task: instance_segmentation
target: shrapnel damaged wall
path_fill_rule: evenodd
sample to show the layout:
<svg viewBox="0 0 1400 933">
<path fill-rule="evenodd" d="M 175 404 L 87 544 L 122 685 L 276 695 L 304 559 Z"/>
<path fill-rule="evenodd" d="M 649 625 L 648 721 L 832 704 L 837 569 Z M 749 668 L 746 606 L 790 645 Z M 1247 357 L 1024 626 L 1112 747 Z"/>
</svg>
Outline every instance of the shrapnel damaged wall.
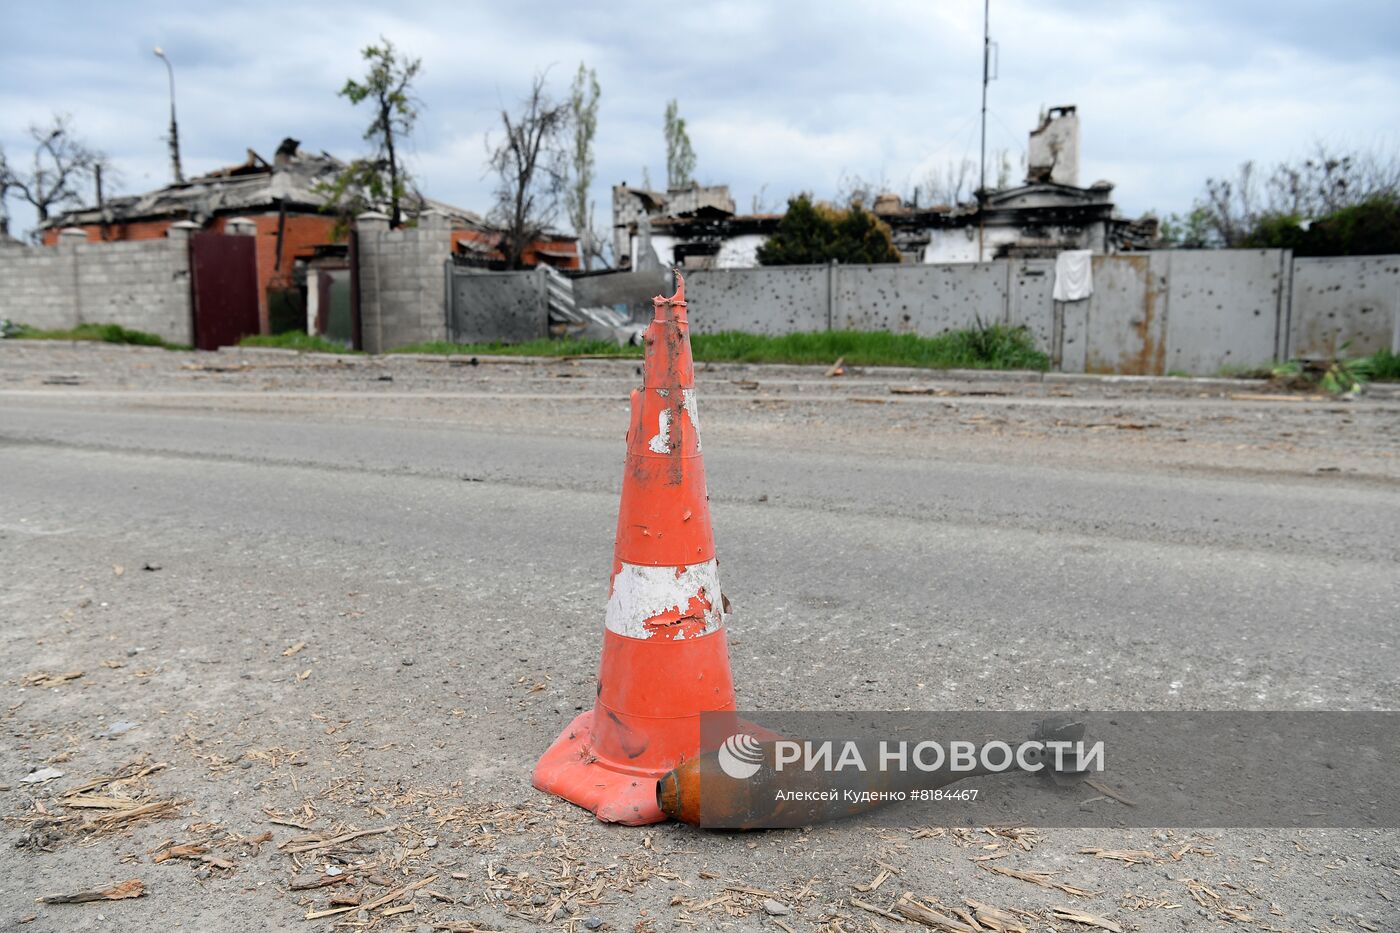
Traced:
<svg viewBox="0 0 1400 933">
<path fill-rule="evenodd" d="M 62 237 L 57 247 L 13 245 L 0 247 L 0 317 L 40 329 L 68 329 L 84 323 L 113 324 L 158 335 L 170 343 L 193 344 L 193 325 L 187 228 L 174 227 L 165 239 L 115 242 L 87 242 L 85 235 Z"/>
<path fill-rule="evenodd" d="M 1176 372 L 1203 375 L 1255 368 L 1293 357 L 1324 357 L 1336 351 L 1358 356 L 1389 347 L 1400 353 L 1400 256 L 1296 258 L 1287 250 L 1169 250 L 1093 257 L 1094 294 L 1081 302 L 1053 301 L 1054 260 L 1016 259 L 934 266 L 811 266 L 692 271 L 686 279 L 695 309 L 691 326 L 698 334 L 732 329 L 774 334 L 827 329 L 884 330 L 928 336 L 996 321 L 1026 328 L 1062 371 L 1154 375 Z"/>
<path fill-rule="evenodd" d="M 449 339 L 458 343 L 502 342 L 513 343 L 548 337 L 547 281 L 543 269 L 487 274 L 449 266 L 449 288 L 452 292 L 450 306 Z"/>
<path fill-rule="evenodd" d="M 1205 375 L 1253 369 L 1296 356 L 1324 356 L 1348 343 L 1346 353 L 1357 355 L 1400 344 L 1400 256 L 1295 260 L 1287 250 L 1166 250 L 1093 257 L 1093 295 L 1074 303 L 1053 301 L 1054 260 L 1016 259 L 942 265 L 823 265 L 693 270 L 686 274 L 693 332 L 704 334 L 730 330 L 770 335 L 829 330 L 878 330 L 927 336 L 994 323 L 1025 327 L 1059 371 L 1160 376 L 1172 372 Z M 657 270 L 578 279 L 574 294 L 581 304 L 627 305 L 635 315 L 648 313 L 650 296 L 665 291 L 668 272 Z M 511 284 L 503 275 L 497 285 L 514 290 L 509 299 L 514 310 L 543 301 L 532 279 Z M 473 339 L 489 339 L 489 334 L 472 332 Z"/>
<path fill-rule="evenodd" d="M 1388 348 L 1400 353 L 1400 255 L 1314 258 L 1296 258 L 1293 263 L 1292 300 L 1288 339 L 1289 356 L 1326 357 L 1343 349 L 1351 356 L 1366 355 Z"/>
<path fill-rule="evenodd" d="M 994 262 L 935 265 L 918 264 L 879 266 L 856 265 L 838 268 L 833 279 L 836 285 L 832 328 L 851 330 L 884 330 L 934 336 L 947 331 L 1007 322 L 1008 263 Z"/>
<path fill-rule="evenodd" d="M 822 264 L 745 269 L 701 270 L 687 273 L 687 300 L 691 307 L 704 310 L 690 319 L 691 332 L 703 334 L 725 331 L 739 331 L 776 336 L 788 333 L 827 330 L 830 326 L 831 268 Z"/>
<path fill-rule="evenodd" d="M 1094 257 L 1094 295 L 1078 302 L 1053 302 L 1054 260 L 1014 259 L 975 264 L 855 266 L 823 265 L 692 271 L 687 274 L 693 332 L 744 331 L 771 335 L 839 329 L 883 330 L 927 336 L 993 322 L 1026 327 L 1057 370 L 1154 375 L 1177 371 L 1199 376 L 1256 367 L 1287 358 L 1369 354 L 1387 346 L 1400 352 L 1400 256 L 1297 258 L 1281 250 L 1173 250 Z M 116 323 L 184 344 L 193 343 L 187 231 L 175 229 L 167 239 L 109 243 L 64 241 L 57 247 L 0 246 L 0 317 L 49 330 L 84 323 Z M 429 213 L 415 229 L 388 231 L 387 218 L 360 217 L 358 241 L 363 345 L 371 353 L 422 341 L 449 340 L 446 293 L 451 249 L 448 220 Z M 665 271 L 580 279 L 574 293 L 581 304 L 626 304 L 645 313 L 650 295 L 664 290 Z M 516 276 L 510 306 L 521 321 L 545 320 L 545 294 L 532 276 Z M 471 333 L 473 339 L 501 339 L 509 335 Z"/>
<path fill-rule="evenodd" d="M 1008 320 L 1007 267 L 1003 261 L 977 264 L 924 265 L 807 265 L 742 269 L 695 270 L 686 273 L 689 302 L 703 311 L 691 321 L 693 332 L 706 333 L 733 330 L 773 335 L 820 330 L 885 330 L 929 336 L 982 323 L 1003 323 Z"/>
</svg>

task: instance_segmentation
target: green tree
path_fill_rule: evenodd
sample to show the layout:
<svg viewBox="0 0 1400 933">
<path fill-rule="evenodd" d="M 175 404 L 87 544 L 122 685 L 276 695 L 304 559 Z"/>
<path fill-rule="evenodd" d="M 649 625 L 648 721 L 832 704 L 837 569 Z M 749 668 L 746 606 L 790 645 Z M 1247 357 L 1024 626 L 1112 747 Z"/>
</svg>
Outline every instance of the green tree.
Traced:
<svg viewBox="0 0 1400 933">
<path fill-rule="evenodd" d="M 1271 214 L 1256 216 L 1250 230 L 1238 239 L 1237 245 L 1243 248 L 1285 248 L 1299 250 L 1306 236 L 1302 218 L 1292 214 Z"/>
<path fill-rule="evenodd" d="M 773 236 L 759 248 L 757 255 L 760 264 L 769 266 L 826 263 L 834 260 L 846 264 L 898 263 L 902 259 L 894 244 L 889 226 L 857 202 L 844 209 L 812 200 L 811 196 L 804 193 L 789 200 L 787 210 Z"/>
<path fill-rule="evenodd" d="M 1378 195 L 1360 203 L 1341 208 L 1320 218 L 1306 221 L 1295 215 L 1271 215 L 1260 218 L 1241 245 L 1247 247 L 1292 249 L 1297 256 L 1384 255 L 1400 253 L 1400 196 Z"/>
<path fill-rule="evenodd" d="M 379 44 L 366 46 L 360 53 L 369 66 L 362 80 L 348 79 L 338 94 L 356 105 L 369 101 L 374 117 L 362 136 L 374 147 L 371 156 L 352 161 L 324 191 L 330 205 L 346 215 L 387 204 L 392 226 L 400 226 L 403 219 L 403 203 L 412 195 L 414 200 L 420 201 L 399 153 L 405 139 L 410 136 L 417 119 L 419 103 L 412 91 L 413 82 L 421 70 L 421 59 L 407 57 L 382 35 Z"/>
<path fill-rule="evenodd" d="M 1213 231 L 1209 211 L 1198 206 L 1184 215 L 1173 213 L 1160 221 L 1159 238 L 1162 244 L 1173 248 L 1194 249 L 1207 248 L 1214 245 L 1212 241 Z"/>
<path fill-rule="evenodd" d="M 1400 253 L 1400 196 L 1375 196 L 1359 204 L 1343 208 L 1311 224 L 1303 248 L 1303 255 L 1379 255 Z"/>
<path fill-rule="evenodd" d="M 579 237 L 584 268 L 589 268 L 592 259 L 598 252 L 593 231 L 595 205 L 589 202 L 589 191 L 594 179 L 594 139 L 596 134 L 600 89 L 595 70 L 587 68 L 581 61 L 573 83 L 569 102 L 570 120 L 574 132 L 570 155 L 571 167 L 570 179 L 564 194 L 565 206 L 574 229 Z"/>
<path fill-rule="evenodd" d="M 667 153 L 667 184 L 669 189 L 679 189 L 691 183 L 696 165 L 696 157 L 689 138 L 684 118 L 680 117 L 677 100 L 673 99 L 666 106 L 664 128 Z"/>
</svg>

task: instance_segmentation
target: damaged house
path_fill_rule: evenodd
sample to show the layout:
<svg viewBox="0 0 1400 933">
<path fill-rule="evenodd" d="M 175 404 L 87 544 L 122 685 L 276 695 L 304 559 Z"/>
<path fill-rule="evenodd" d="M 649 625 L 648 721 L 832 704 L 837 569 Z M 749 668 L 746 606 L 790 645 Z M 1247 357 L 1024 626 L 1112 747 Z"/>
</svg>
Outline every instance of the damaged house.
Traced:
<svg viewBox="0 0 1400 933">
<path fill-rule="evenodd" d="M 663 192 L 630 187 L 624 184 L 613 187 L 613 248 L 620 265 L 638 269 L 675 265 L 685 268 L 739 268 L 757 265 L 756 251 L 774 231 L 782 214 L 737 215 L 728 186 L 701 186 L 696 184 Z"/>
<path fill-rule="evenodd" d="M 1049 109 L 1029 138 L 1027 178 L 1020 186 L 984 192 L 976 202 L 955 205 L 911 206 L 894 194 L 880 195 L 870 209 L 889 225 L 905 263 L 961 263 L 1009 257 L 1052 257 L 1060 251 L 1086 249 L 1105 254 L 1151 247 L 1157 236 L 1155 219 L 1129 220 L 1115 214 L 1111 182 L 1097 181 L 1087 187 L 1079 186 L 1079 122 L 1075 106 Z M 727 186 L 699 187 L 660 192 L 631 188 L 624 184 L 613 188 L 613 233 L 615 254 L 638 269 L 653 263 L 691 268 L 743 268 L 757 265 L 756 250 L 777 228 L 781 214 L 736 214 Z"/>
<path fill-rule="evenodd" d="M 1001 258 L 1050 258 L 1065 250 L 1090 250 L 1100 255 L 1150 247 L 1157 235 L 1155 219 L 1133 221 L 1117 216 L 1112 199 L 1113 183 L 1101 180 L 1081 188 L 1079 180 L 1079 122 L 1075 106 L 1052 107 L 1029 134 L 1026 180 L 1019 186 L 984 192 L 978 201 L 963 205 L 944 205 L 920 210 L 896 203 L 876 204 L 875 212 L 891 225 L 897 246 L 908 260 L 936 263 L 971 262 Z"/>
<path fill-rule="evenodd" d="M 204 232 L 253 234 L 256 238 L 255 257 L 258 318 L 262 334 L 296 330 L 340 336 L 341 325 L 328 322 L 325 300 L 334 299 L 339 307 L 349 302 L 350 257 L 343 221 L 327 210 L 326 187 L 338 177 L 346 163 L 327 153 L 301 150 L 299 140 L 284 138 L 270 161 L 249 148 L 245 161 L 144 194 L 110 198 L 96 206 L 68 211 L 50 218 L 41 229 L 42 243 L 55 246 L 63 229 L 81 229 L 91 242 L 160 239 L 177 223 L 194 223 Z M 502 234 L 476 213 L 424 198 L 421 208 L 447 216 L 455 262 L 483 268 L 501 268 L 504 258 L 498 247 Z M 576 238 L 560 234 L 543 237 L 526 252 L 526 262 L 573 270 L 580 267 Z M 350 313 L 345 309 L 333 316 L 339 320 Z"/>
</svg>

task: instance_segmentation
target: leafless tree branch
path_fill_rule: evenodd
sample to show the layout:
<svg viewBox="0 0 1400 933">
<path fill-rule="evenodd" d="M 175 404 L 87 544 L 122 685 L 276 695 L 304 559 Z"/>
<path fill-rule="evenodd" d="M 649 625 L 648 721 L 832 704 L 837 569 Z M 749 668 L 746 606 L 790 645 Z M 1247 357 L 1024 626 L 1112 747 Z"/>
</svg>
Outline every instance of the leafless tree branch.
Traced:
<svg viewBox="0 0 1400 933">
<path fill-rule="evenodd" d="M 21 171 L 0 157 L 0 198 L 5 191 L 13 190 L 35 209 L 40 224 L 45 223 L 56 209 L 81 203 L 81 185 L 93 178 L 99 167 L 105 165 L 106 157 L 101 151 L 91 148 L 72 133 L 70 116 L 56 113 L 48 124 L 30 124 L 28 132 L 35 145 L 30 170 Z"/>
<path fill-rule="evenodd" d="M 503 134 L 489 152 L 488 167 L 497 175 L 496 202 L 491 218 L 503 229 L 502 249 L 508 268 L 523 268 L 528 247 L 543 235 L 554 218 L 567 178 L 566 155 L 559 140 L 569 124 L 569 105 L 554 103 L 546 89 L 545 74 L 535 76 L 529 93 L 515 114 L 504 108 L 500 112 Z"/>
</svg>

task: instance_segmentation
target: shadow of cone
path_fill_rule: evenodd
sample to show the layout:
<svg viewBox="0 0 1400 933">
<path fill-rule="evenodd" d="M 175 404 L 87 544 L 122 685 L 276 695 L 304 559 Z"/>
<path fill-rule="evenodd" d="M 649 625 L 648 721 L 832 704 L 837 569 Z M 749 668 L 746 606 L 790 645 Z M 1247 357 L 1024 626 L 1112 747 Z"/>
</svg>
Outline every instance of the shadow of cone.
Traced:
<svg viewBox="0 0 1400 933">
<path fill-rule="evenodd" d="M 683 280 L 677 272 L 674 296 L 654 298 L 655 316 L 644 336 L 643 386 L 631 394 L 631 418 L 595 708 L 577 717 L 542 756 L 533 773 L 534 786 L 591 810 L 602 820 L 637 825 L 665 820 L 656 800 L 656 780 L 700 751 L 700 714 L 735 709 L 717 564 L 707 498 Z"/>
</svg>

